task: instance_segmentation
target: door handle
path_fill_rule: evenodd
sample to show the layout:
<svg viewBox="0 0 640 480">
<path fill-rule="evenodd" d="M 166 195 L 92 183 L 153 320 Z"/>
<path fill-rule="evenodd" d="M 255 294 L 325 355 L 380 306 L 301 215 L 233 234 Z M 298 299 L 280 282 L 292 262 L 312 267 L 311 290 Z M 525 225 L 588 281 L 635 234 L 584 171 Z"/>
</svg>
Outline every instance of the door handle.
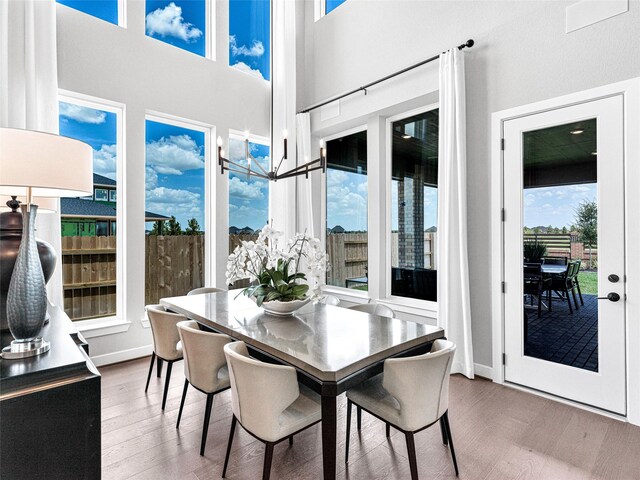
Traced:
<svg viewBox="0 0 640 480">
<path fill-rule="evenodd" d="M 613 302 L 618 302 L 620 299 L 621 298 L 619 294 L 614 292 L 610 292 L 607 296 L 601 297 L 597 297 L 597 299 L 606 299 Z"/>
</svg>

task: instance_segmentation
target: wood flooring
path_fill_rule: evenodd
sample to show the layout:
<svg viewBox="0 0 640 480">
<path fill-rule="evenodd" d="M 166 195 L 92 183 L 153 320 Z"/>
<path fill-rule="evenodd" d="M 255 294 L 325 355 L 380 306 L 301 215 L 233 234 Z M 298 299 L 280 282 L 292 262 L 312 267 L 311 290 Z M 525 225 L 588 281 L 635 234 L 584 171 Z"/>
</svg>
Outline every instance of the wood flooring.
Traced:
<svg viewBox="0 0 640 480">
<path fill-rule="evenodd" d="M 473 382 L 457 374 L 451 378 L 450 406 L 449 414 L 461 479 L 551 479 L 556 480 L 591 479 L 640 479 L 640 428 L 556 402 L 478 379 Z M 148 393 L 143 393 L 149 361 L 149 357 L 100 368 L 102 376 L 102 471 L 104 480 L 137 479 L 161 480 L 166 479 L 204 480 L 220 478 L 231 420 L 230 390 L 215 397 L 205 455 L 201 458 L 199 451 L 206 395 L 190 387 L 179 431 L 175 426 L 184 379 L 181 362 L 175 363 L 165 413 L 160 410 L 165 373 L 160 379 L 152 375 Z M 393 430 L 390 440 L 386 438 L 384 424 L 363 412 L 362 431 L 358 434 L 353 417 L 349 465 L 344 465 L 345 403 L 344 395 L 338 398 L 338 479 L 410 479 L 404 436 Z M 275 447 L 271 479 L 322 479 L 321 434 L 319 424 L 296 436 L 292 448 L 285 441 Z M 447 447 L 442 446 L 439 426 L 435 425 L 415 436 L 420 479 L 456 479 Z M 227 474 L 229 480 L 261 479 L 264 445 L 239 428 L 236 433 Z"/>
</svg>

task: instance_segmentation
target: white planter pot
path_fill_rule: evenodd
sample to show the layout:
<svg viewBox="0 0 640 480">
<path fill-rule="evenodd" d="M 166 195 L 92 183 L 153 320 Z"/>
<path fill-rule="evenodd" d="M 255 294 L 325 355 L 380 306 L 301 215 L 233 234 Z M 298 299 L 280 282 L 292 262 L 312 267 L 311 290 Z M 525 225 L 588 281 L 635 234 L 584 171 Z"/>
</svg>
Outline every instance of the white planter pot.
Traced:
<svg viewBox="0 0 640 480">
<path fill-rule="evenodd" d="M 262 303 L 261 308 L 266 312 L 273 315 L 284 316 L 290 316 L 294 314 L 297 310 L 301 308 L 308 303 L 312 299 L 308 297 L 303 300 L 298 300 L 283 302 L 276 300 Z"/>
</svg>

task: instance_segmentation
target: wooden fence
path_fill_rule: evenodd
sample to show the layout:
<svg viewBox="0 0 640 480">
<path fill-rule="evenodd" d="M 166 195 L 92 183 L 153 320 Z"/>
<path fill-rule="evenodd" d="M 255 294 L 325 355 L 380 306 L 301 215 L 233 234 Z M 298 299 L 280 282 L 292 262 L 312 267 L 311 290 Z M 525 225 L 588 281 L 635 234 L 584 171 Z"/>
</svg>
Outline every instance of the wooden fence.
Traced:
<svg viewBox="0 0 640 480">
<path fill-rule="evenodd" d="M 368 265 L 368 233 L 335 233 L 327 235 L 327 251 L 331 268 L 327 273 L 327 284 L 337 286 L 346 286 L 345 281 L 349 278 L 367 277 Z"/>
<path fill-rule="evenodd" d="M 578 235 L 569 233 L 565 234 L 523 234 L 524 242 L 536 241 L 547 246 L 547 256 L 567 257 L 568 259 L 579 260 L 586 263 L 589 261 L 589 250 L 579 239 Z M 597 246 L 594 246 L 591 251 L 591 258 L 593 263 L 597 262 L 598 254 Z"/>
<path fill-rule="evenodd" d="M 112 236 L 94 237 L 62 237 L 62 264 L 64 299 L 64 310 L 73 321 L 105 316 L 114 315 L 116 310 L 116 237 Z"/>
<path fill-rule="evenodd" d="M 64 309 L 73 321 L 114 315 L 116 311 L 116 236 L 104 236 L 102 237 L 62 237 L 62 257 L 64 300 Z M 185 294 L 190 290 L 204 285 L 204 235 L 194 236 L 145 236 L 145 305 L 157 303 L 160 298 Z"/>
</svg>

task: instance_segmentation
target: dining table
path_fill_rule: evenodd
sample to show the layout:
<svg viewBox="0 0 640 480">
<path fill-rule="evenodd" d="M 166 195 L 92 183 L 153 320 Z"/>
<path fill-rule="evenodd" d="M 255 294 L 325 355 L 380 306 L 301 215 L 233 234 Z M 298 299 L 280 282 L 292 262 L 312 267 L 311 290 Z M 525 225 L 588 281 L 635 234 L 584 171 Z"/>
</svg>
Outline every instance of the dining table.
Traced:
<svg viewBox="0 0 640 480">
<path fill-rule="evenodd" d="M 347 390 L 382 372 L 385 359 L 392 357 L 411 356 L 428 352 L 436 339 L 444 338 L 444 331 L 440 327 L 401 319 L 384 317 L 341 307 L 310 302 L 290 316 L 278 316 L 267 313 L 238 290 L 165 298 L 159 301 L 166 308 L 194 320 L 207 329 L 226 334 L 247 344 L 252 355 L 260 360 L 293 366 L 297 371 L 299 381 L 321 395 L 323 476 L 324 480 L 336 478 L 337 422 L 337 397 Z"/>
</svg>

